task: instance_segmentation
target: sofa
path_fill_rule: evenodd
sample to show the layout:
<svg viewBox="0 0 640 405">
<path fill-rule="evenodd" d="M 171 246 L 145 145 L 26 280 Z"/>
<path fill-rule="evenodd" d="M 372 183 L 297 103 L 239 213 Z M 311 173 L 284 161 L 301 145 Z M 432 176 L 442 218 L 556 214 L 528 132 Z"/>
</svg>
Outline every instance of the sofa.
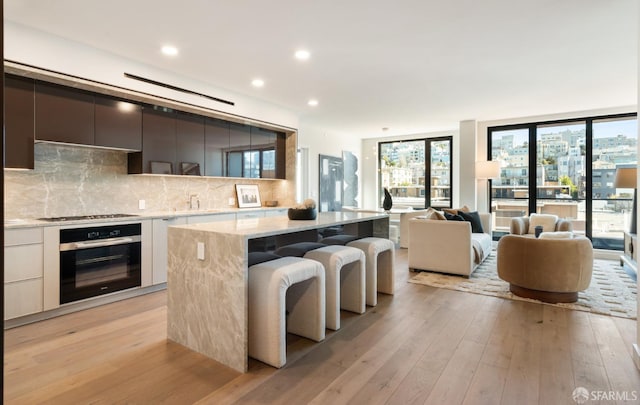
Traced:
<svg viewBox="0 0 640 405">
<path fill-rule="evenodd" d="M 427 216 L 417 217 L 408 220 L 409 239 L 408 244 L 408 267 L 415 272 L 421 270 L 460 275 L 468 277 L 491 253 L 492 249 L 491 222 L 491 213 L 478 213 L 482 226 L 483 233 L 473 233 L 471 223 L 466 221 L 431 219 Z"/>
<path fill-rule="evenodd" d="M 531 298 L 550 303 L 567 302 L 575 302 L 578 297 L 578 292 L 587 289 L 591 280 L 593 265 L 593 248 L 590 240 L 583 236 L 561 235 L 569 232 L 545 232 L 538 238 L 531 236 L 515 235 L 511 234 L 503 236 L 498 243 L 497 254 L 497 271 L 500 278 L 510 283 L 510 289 L 512 293 L 527 298 Z"/>
<path fill-rule="evenodd" d="M 510 233 L 518 235 L 535 235 L 535 227 L 539 225 L 543 227 L 544 232 L 572 232 L 572 224 L 570 221 L 562 219 L 555 215 L 549 214 L 535 214 L 535 213 L 528 217 L 518 217 L 512 218 L 510 225 Z"/>
<path fill-rule="evenodd" d="M 413 218 L 418 217 L 425 216 L 428 211 L 427 209 L 421 209 L 419 210 L 415 210 L 408 212 L 404 212 L 399 214 L 400 218 L 399 223 L 400 229 L 400 233 L 399 244 L 400 248 L 408 248 L 409 244 L 409 220 Z"/>
</svg>

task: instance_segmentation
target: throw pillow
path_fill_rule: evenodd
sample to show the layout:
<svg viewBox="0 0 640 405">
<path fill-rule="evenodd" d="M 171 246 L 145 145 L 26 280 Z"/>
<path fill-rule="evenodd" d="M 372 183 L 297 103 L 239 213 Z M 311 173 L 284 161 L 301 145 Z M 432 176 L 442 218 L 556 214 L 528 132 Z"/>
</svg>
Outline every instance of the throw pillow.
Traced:
<svg viewBox="0 0 640 405">
<path fill-rule="evenodd" d="M 431 208 L 428 208 L 425 214 L 425 215 L 428 219 L 437 220 L 446 220 L 444 214 L 430 207 Z"/>
<path fill-rule="evenodd" d="M 535 226 L 543 226 L 543 232 L 551 232 L 555 231 L 555 225 L 558 219 L 558 216 L 549 214 L 531 214 L 529 219 L 529 223 L 528 234 L 535 234 Z"/>
<path fill-rule="evenodd" d="M 472 233 L 484 233 L 482 222 L 479 215 L 477 211 L 470 212 L 458 211 L 458 215 L 462 217 L 466 221 L 470 222 L 472 229 Z"/>
<path fill-rule="evenodd" d="M 458 211 L 468 212 L 470 211 L 468 207 L 468 206 L 465 205 L 459 208 L 452 208 L 454 209 L 448 208 L 443 208 L 442 211 L 453 215 L 457 215 L 458 213 Z"/>
<path fill-rule="evenodd" d="M 539 239 L 569 239 L 573 238 L 573 233 L 571 232 L 567 232 L 563 231 L 561 232 L 544 232 L 540 234 Z"/>
<path fill-rule="evenodd" d="M 446 220 L 457 221 L 464 221 L 464 218 L 459 215 L 455 214 L 451 214 L 447 212 L 445 212 L 444 215 L 446 219 Z"/>
</svg>

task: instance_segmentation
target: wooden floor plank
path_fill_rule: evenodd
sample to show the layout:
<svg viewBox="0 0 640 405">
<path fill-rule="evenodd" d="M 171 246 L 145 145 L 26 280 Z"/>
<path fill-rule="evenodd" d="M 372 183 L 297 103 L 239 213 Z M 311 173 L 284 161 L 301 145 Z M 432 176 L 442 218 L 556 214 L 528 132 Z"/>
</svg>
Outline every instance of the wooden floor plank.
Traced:
<svg viewBox="0 0 640 405">
<path fill-rule="evenodd" d="M 597 347 L 606 370 L 610 389 L 617 392 L 631 392 L 636 391 L 640 398 L 640 373 L 633 363 L 629 362 L 630 356 L 624 340 L 615 326 L 615 321 L 611 317 L 599 316 L 593 316 L 590 317 Z M 600 390 L 600 387 L 584 387 L 593 390 Z"/>
<path fill-rule="evenodd" d="M 379 293 L 379 304 L 362 315 L 342 313 L 342 329 L 336 332 L 327 331 L 327 338 L 320 344 L 288 334 L 287 364 L 279 370 L 250 359 L 248 373 L 241 374 L 166 339 L 166 292 L 162 291 L 5 331 L 4 400 L 7 404 L 131 403 L 204 404 L 290 404 L 294 403 L 405 404 L 417 403 L 514 404 L 573 403 L 571 393 L 578 385 L 594 391 L 640 392 L 640 373 L 631 360 L 631 346 L 636 340 L 636 321 L 564 309 L 530 302 L 514 301 L 408 283 L 407 249 L 396 251 L 396 293 L 392 296 Z"/>
<path fill-rule="evenodd" d="M 513 345 L 507 374 L 500 403 L 506 405 L 514 404 L 531 405 L 540 403 L 540 376 L 545 370 L 541 370 L 541 353 L 543 349 L 542 337 L 543 323 L 543 305 L 514 301 L 508 301 L 506 305 L 513 311 L 511 315 L 513 322 L 510 330 L 505 330 L 500 334 L 513 336 Z"/>
</svg>

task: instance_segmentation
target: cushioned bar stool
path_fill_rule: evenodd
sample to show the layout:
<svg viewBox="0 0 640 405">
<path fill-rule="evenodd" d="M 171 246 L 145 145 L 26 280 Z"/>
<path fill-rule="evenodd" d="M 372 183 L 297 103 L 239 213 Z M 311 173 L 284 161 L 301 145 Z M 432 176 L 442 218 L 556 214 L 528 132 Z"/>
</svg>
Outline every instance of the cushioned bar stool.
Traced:
<svg viewBox="0 0 640 405">
<path fill-rule="evenodd" d="M 275 254 L 281 256 L 285 256 L 302 257 L 308 252 L 314 249 L 317 249 L 326 246 L 325 244 L 316 242 L 301 242 L 297 243 L 286 245 L 279 248 L 274 251 Z"/>
<path fill-rule="evenodd" d="M 346 244 L 355 240 L 359 238 L 358 237 L 353 235 L 343 234 L 339 234 L 341 235 L 335 235 L 323 238 L 320 242 L 321 243 L 328 245 L 346 245 Z"/>
<path fill-rule="evenodd" d="M 374 237 L 367 237 L 347 243 L 347 246 L 357 248 L 361 250 L 365 253 L 366 261 L 366 304 L 370 306 L 377 306 L 377 292 L 392 294 L 394 293 L 394 266 L 395 246 L 393 242 L 387 239 Z"/>
<path fill-rule="evenodd" d="M 340 329 L 340 309 L 361 314 L 365 312 L 365 263 L 366 259 L 363 251 L 352 247 L 332 245 L 322 247 L 308 251 L 303 258 L 316 260 L 324 265 L 326 284 L 326 328 L 334 330 Z"/>
<path fill-rule="evenodd" d="M 313 260 L 295 257 L 283 257 L 249 266 L 249 320 L 248 324 L 249 336 L 249 356 L 277 368 L 284 366 L 286 362 L 286 331 L 319 342 L 325 339 L 325 272 L 322 264 Z"/>
</svg>

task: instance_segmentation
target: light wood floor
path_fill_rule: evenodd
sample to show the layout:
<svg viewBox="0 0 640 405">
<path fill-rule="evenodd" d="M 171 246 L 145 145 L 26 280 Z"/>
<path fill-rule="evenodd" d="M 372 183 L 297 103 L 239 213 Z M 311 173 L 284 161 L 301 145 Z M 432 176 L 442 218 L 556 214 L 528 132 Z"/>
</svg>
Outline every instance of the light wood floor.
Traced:
<svg viewBox="0 0 640 405">
<path fill-rule="evenodd" d="M 571 394 L 578 385 L 590 390 L 640 392 L 640 373 L 633 364 L 630 353 L 636 330 L 636 321 L 560 309 L 550 306 L 507 300 L 407 283 L 406 250 L 397 250 L 397 293 L 393 297 L 380 294 L 378 306 L 359 316 L 342 313 L 343 328 L 319 344 L 289 335 L 288 341 L 288 364 L 279 371 L 251 359 L 249 373 L 241 374 L 166 340 L 166 295 L 164 291 L 5 331 L 5 403 L 106 404 L 119 403 L 142 404 L 225 404 L 229 403 L 258 404 L 572 404 Z"/>
</svg>

